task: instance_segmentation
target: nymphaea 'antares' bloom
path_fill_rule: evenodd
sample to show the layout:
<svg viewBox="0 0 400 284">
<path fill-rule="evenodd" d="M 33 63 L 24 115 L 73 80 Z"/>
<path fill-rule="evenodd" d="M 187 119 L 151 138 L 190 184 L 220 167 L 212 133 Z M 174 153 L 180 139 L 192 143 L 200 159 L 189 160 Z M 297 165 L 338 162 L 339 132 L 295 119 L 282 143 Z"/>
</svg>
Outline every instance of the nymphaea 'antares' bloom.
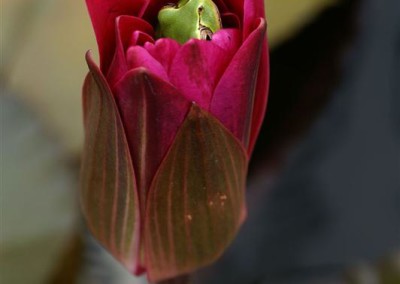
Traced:
<svg viewBox="0 0 400 284">
<path fill-rule="evenodd" d="M 99 47 L 100 67 L 95 64 L 89 52 L 86 57 L 90 70 L 83 87 L 85 142 L 82 169 L 81 203 L 88 226 L 93 234 L 105 248 L 134 274 L 146 273 L 152 282 L 188 273 L 217 259 L 234 238 L 246 215 L 244 191 L 248 163 L 266 108 L 268 82 L 268 61 L 263 0 L 86 0 Z"/>
</svg>

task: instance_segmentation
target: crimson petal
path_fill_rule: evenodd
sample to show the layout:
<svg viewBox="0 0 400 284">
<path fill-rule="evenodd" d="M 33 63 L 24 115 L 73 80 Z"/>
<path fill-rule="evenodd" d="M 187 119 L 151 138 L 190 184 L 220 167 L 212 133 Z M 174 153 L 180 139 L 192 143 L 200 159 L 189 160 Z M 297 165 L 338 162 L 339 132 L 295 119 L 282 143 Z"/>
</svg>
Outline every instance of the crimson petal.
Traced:
<svg viewBox="0 0 400 284">
<path fill-rule="evenodd" d="M 133 46 L 128 49 L 127 54 L 127 60 L 129 69 L 135 69 L 139 67 L 142 67 L 147 69 L 153 74 L 166 81 L 168 81 L 168 76 L 163 66 L 155 59 L 150 55 L 146 49 L 140 46 Z"/>
<path fill-rule="evenodd" d="M 115 1 L 93 0 L 86 0 L 86 4 L 91 18 L 99 49 L 100 59 L 100 64 L 103 74 L 107 74 L 108 69 L 113 57 L 115 49 L 115 19 L 121 15 L 128 15 L 141 17 L 146 9 L 150 0 L 123 0 Z"/>
<path fill-rule="evenodd" d="M 107 74 L 107 79 L 112 89 L 114 84 L 120 80 L 126 73 L 129 69 L 126 60 L 126 52 L 132 40 L 138 40 L 139 35 L 134 32 L 140 31 L 146 34 L 152 34 L 153 32 L 152 26 L 145 21 L 139 18 L 131 16 L 121 16 L 116 19 L 116 23 L 115 27 L 116 31 L 116 47 L 114 57 Z"/>
</svg>

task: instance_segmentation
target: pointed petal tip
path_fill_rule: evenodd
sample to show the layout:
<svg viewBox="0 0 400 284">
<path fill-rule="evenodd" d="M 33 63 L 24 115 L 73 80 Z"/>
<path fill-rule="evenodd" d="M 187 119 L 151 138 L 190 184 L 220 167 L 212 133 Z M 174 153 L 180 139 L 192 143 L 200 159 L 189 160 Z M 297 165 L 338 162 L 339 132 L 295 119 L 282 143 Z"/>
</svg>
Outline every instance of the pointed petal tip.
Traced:
<svg viewBox="0 0 400 284">
<path fill-rule="evenodd" d="M 140 214 L 138 210 L 138 199 L 136 191 L 136 182 L 125 134 L 113 96 L 99 68 L 94 62 L 89 51 L 86 56 L 90 70 L 85 82 L 83 93 L 85 132 L 85 139 L 81 171 L 81 204 L 87 224 L 91 232 L 109 252 L 130 270 L 138 265 L 139 225 Z"/>
<path fill-rule="evenodd" d="M 90 48 L 85 54 L 85 59 L 88 65 L 90 71 L 102 74 L 101 73 L 100 67 L 98 65 L 95 61 L 93 57 L 93 52 Z"/>
</svg>

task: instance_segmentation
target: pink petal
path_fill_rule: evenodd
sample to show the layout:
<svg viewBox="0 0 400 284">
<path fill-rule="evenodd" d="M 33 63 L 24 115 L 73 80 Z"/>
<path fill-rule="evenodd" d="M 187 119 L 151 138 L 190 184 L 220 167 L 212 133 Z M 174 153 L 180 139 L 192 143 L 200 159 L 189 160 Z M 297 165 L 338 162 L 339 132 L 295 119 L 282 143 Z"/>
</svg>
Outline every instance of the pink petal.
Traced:
<svg viewBox="0 0 400 284">
<path fill-rule="evenodd" d="M 106 77 L 112 89 L 114 84 L 120 80 L 128 70 L 128 67 L 126 61 L 125 53 L 134 38 L 133 38 L 135 31 L 140 31 L 146 34 L 152 34 L 153 32 L 152 26 L 145 21 L 139 18 L 131 16 L 121 16 L 116 19 L 116 23 L 115 27 L 116 31 L 116 47 L 114 57 L 112 62 L 110 66 Z"/>
<path fill-rule="evenodd" d="M 168 76 L 163 66 L 155 59 L 149 54 L 147 50 L 140 46 L 133 46 L 128 49 L 127 54 L 127 60 L 129 69 L 134 69 L 139 67 L 143 67 L 150 71 L 153 74 L 157 76 L 163 80 L 168 81 Z"/>
<path fill-rule="evenodd" d="M 154 43 L 154 41 L 153 36 L 151 36 L 147 33 L 137 30 L 138 31 L 134 31 L 131 37 L 131 40 L 129 45 L 127 46 L 133 46 L 137 45 L 142 46 L 148 42 Z"/>
<path fill-rule="evenodd" d="M 213 35 L 212 42 L 216 45 L 220 47 L 226 51 L 224 52 L 228 52 L 231 58 L 235 53 L 236 53 L 240 46 L 242 42 L 242 38 L 240 30 L 235 28 L 227 28 L 219 31 Z"/>
<path fill-rule="evenodd" d="M 265 37 L 265 21 L 261 19 L 258 28 L 252 32 L 232 59 L 216 88 L 211 103 L 210 111 L 247 147 L 248 145 L 252 118 L 254 98 L 257 80 L 258 71 L 262 49 Z"/>
<path fill-rule="evenodd" d="M 180 48 L 180 44 L 174 40 L 167 38 L 162 38 L 157 40 L 154 44 L 147 42 L 144 46 L 144 47 L 156 60 L 161 63 L 168 74 L 170 69 L 170 68 L 175 56 Z"/>
<path fill-rule="evenodd" d="M 95 32 L 99 49 L 101 68 L 103 74 L 107 74 L 107 71 L 112 60 L 115 48 L 115 19 L 121 15 L 128 15 L 141 17 L 148 5 L 149 0 L 120 0 L 116 1 L 94 0 L 86 0 L 86 2 Z"/>
<path fill-rule="evenodd" d="M 186 98 L 187 100 L 195 102 L 201 107 L 205 109 L 209 108 L 210 101 L 216 85 L 221 77 L 229 62 L 230 58 L 229 54 L 220 47 L 211 41 L 198 40 L 192 39 L 182 46 L 176 55 L 170 68 L 169 77 L 173 85 L 177 87 Z"/>
<path fill-rule="evenodd" d="M 120 112 L 126 133 L 129 146 L 131 153 L 137 180 L 141 207 L 141 212 L 143 212 L 147 194 L 151 181 L 156 171 L 173 140 L 188 111 L 190 104 L 174 87 L 150 73 L 149 71 L 143 68 L 138 68 L 128 72 L 116 85 L 114 93 Z"/>
<path fill-rule="evenodd" d="M 264 4 L 264 0 L 244 0 L 243 13 L 243 32 L 244 38 L 247 38 L 252 31 L 258 26 L 258 19 L 261 18 L 265 18 Z"/>
</svg>

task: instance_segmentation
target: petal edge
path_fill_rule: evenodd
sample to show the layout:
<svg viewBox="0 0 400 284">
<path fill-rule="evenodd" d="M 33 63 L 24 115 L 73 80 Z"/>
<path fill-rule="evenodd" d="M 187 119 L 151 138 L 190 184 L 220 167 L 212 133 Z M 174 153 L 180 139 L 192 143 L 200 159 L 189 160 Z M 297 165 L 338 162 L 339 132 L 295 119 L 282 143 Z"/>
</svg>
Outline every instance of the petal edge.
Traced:
<svg viewBox="0 0 400 284">
<path fill-rule="evenodd" d="M 107 84 L 100 70 L 95 64 L 88 52 L 87 59 L 90 71 L 86 78 L 83 89 L 83 98 L 85 133 L 85 140 L 81 172 L 81 185 L 80 196 L 82 209 L 90 231 L 111 254 L 128 268 L 133 273 L 139 273 L 138 255 L 139 249 L 139 209 L 136 188 L 136 182 L 124 131 L 115 102 Z"/>
</svg>

